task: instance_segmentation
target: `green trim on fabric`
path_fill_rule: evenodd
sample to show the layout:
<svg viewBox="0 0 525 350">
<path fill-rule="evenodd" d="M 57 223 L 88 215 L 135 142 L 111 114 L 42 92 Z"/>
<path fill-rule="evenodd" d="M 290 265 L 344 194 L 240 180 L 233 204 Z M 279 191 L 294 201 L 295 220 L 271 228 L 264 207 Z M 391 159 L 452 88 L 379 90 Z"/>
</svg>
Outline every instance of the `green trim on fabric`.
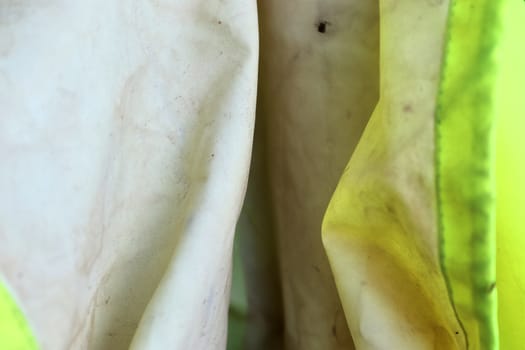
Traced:
<svg viewBox="0 0 525 350">
<path fill-rule="evenodd" d="M 5 286 L 0 281 L 0 349 L 11 350 L 31 350 L 38 349 L 37 342 L 30 329 L 29 325 L 22 312 L 14 300 Z"/>
<path fill-rule="evenodd" d="M 500 31 L 499 23 L 502 1 L 492 0 L 453 0 L 450 9 L 447 36 L 436 114 L 436 177 L 438 200 L 441 266 L 446 279 L 451 300 L 468 339 L 468 349 L 498 350 L 497 303 L 496 284 L 495 187 L 494 98 L 497 67 L 495 63 L 495 48 Z"/>
</svg>

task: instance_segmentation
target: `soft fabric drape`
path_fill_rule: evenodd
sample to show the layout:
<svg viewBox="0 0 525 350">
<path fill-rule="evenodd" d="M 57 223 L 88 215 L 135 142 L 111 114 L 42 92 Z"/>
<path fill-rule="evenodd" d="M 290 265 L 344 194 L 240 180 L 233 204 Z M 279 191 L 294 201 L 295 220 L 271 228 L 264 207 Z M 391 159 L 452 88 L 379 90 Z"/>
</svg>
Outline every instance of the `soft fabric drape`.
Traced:
<svg viewBox="0 0 525 350">
<path fill-rule="evenodd" d="M 0 0 L 0 349 L 75 349 L 422 350 L 426 349 L 521 350 L 525 308 L 525 227 L 520 216 L 525 204 L 523 152 L 525 125 L 525 3 L 520 0 L 285 0 L 133 0 L 112 1 Z M 237 256 L 232 276 L 232 252 Z"/>
</svg>

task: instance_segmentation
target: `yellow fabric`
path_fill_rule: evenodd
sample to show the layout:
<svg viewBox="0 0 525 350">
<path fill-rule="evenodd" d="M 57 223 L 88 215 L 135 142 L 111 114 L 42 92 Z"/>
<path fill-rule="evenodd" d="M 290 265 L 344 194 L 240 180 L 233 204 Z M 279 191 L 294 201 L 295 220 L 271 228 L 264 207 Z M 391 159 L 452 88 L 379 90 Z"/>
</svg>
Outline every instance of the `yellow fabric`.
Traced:
<svg viewBox="0 0 525 350">
<path fill-rule="evenodd" d="M 5 350 L 30 350 L 37 349 L 37 347 L 35 339 L 24 316 L 14 300 L 5 286 L 0 281 L 0 349 Z"/>
<path fill-rule="evenodd" d="M 500 343 L 500 349 L 505 350 L 523 349 L 524 345 L 525 305 L 525 274 L 523 270 L 525 263 L 525 223 L 523 216 L 525 205 L 525 164 L 524 160 L 525 140 L 524 134 L 525 126 L 525 47 L 523 43 L 525 32 L 525 2 L 517 0 L 507 0 L 502 22 L 503 32 L 501 43 L 500 67 L 501 73 L 498 87 L 497 122 L 497 152 L 496 156 L 497 202 L 497 278 Z"/>
<path fill-rule="evenodd" d="M 453 1 L 448 14 L 428 5 L 409 2 L 381 1 L 381 98 L 328 207 L 323 226 L 323 238 L 352 335 L 358 349 L 379 348 L 417 349 L 432 346 L 439 349 L 499 349 L 499 331 L 502 335 L 502 349 L 520 349 L 525 306 L 521 293 L 525 286 L 525 279 L 518 274 L 524 263 L 525 226 L 519 218 L 525 203 L 525 191 L 519 185 L 525 176 L 525 167 L 518 151 L 525 149 L 520 132 L 525 130 L 523 89 L 519 86 L 525 79 L 523 45 L 517 44 L 525 31 L 522 4 L 508 1 L 502 18 L 503 1 L 472 1 Z M 434 120 L 427 117 L 436 114 L 436 159 L 426 152 L 432 149 Z M 498 192 L 497 228 L 499 276 L 496 284 L 496 188 Z M 497 145 L 494 141 L 496 116 L 500 119 Z M 407 47 L 422 54 L 410 56 Z M 495 162 L 496 146 L 498 159 L 496 184 Z M 437 173 L 436 179 L 428 173 L 434 170 L 434 160 Z M 419 27 L 422 18 L 428 20 L 423 27 Z M 437 184 L 438 194 L 429 188 Z M 442 79 L 432 79 L 437 71 Z M 446 38 L 440 46 L 438 38 Z M 498 328 L 498 302 L 500 307 Z"/>
<path fill-rule="evenodd" d="M 464 337 L 448 299 L 445 283 L 439 265 L 435 209 L 433 139 L 435 106 L 448 8 L 448 3 L 403 1 L 380 1 L 380 100 L 342 178 L 326 212 L 323 227 L 323 241 L 329 258 L 345 313 L 357 349 L 465 349 Z"/>
</svg>

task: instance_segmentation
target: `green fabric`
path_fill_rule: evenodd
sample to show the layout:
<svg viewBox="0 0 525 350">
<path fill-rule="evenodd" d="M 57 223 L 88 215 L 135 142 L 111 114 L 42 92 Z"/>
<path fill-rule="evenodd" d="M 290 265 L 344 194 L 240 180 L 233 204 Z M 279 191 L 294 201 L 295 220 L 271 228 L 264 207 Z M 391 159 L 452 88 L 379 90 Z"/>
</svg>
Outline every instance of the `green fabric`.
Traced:
<svg viewBox="0 0 525 350">
<path fill-rule="evenodd" d="M 523 91 L 525 52 L 520 42 L 525 31 L 525 10 L 522 2 L 510 1 L 456 1 L 451 9 L 444 69 L 438 105 L 437 142 L 438 177 L 442 267 L 447 278 L 450 295 L 459 318 L 468 337 L 469 349 L 498 349 L 501 335 L 501 349 L 519 349 L 522 345 L 522 326 L 525 319 L 523 293 L 525 282 L 521 268 L 525 263 L 525 226 L 520 216 L 525 206 L 525 192 L 522 183 L 525 173 L 525 168 L 521 155 L 525 145 L 523 137 L 525 108 Z"/>
<path fill-rule="evenodd" d="M 438 203 L 440 234 L 440 251 L 442 268 L 447 281 L 450 297 L 468 340 L 467 349 L 498 349 L 496 276 L 495 165 L 495 107 L 496 83 L 498 75 L 497 54 L 497 45 L 501 30 L 499 24 L 503 1 L 485 0 L 457 0 L 452 2 L 450 9 L 447 38 L 437 112 L 436 135 Z"/>
<path fill-rule="evenodd" d="M 5 350 L 32 350 L 38 348 L 34 337 L 24 316 L 14 300 L 5 286 L 0 281 L 0 349 Z"/>
<path fill-rule="evenodd" d="M 518 0 L 507 0 L 503 14 L 499 64 L 500 74 L 498 85 L 496 110 L 497 118 L 497 150 L 496 156 L 497 200 L 497 273 L 499 330 L 500 334 L 500 348 L 504 350 L 523 349 L 523 332 L 525 321 L 525 274 L 523 269 L 525 265 L 525 223 L 523 216 L 525 205 L 525 164 L 524 160 L 525 138 L 523 134 L 525 130 L 525 44 L 525 2 Z"/>
</svg>

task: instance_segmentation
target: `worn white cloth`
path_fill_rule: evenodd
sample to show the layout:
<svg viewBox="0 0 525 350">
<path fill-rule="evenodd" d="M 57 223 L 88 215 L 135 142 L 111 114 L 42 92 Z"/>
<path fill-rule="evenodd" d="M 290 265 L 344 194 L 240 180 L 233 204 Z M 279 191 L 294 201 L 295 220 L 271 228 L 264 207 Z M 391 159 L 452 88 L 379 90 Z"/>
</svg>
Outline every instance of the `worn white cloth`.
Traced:
<svg viewBox="0 0 525 350">
<path fill-rule="evenodd" d="M 233 232 L 243 200 L 247 180 L 253 133 L 258 62 L 258 31 L 256 2 L 245 0 L 132 0 L 110 1 L 9 0 L 0 2 L 0 268 L 5 282 L 18 299 L 43 349 L 221 349 L 225 348 Z"/>
</svg>

